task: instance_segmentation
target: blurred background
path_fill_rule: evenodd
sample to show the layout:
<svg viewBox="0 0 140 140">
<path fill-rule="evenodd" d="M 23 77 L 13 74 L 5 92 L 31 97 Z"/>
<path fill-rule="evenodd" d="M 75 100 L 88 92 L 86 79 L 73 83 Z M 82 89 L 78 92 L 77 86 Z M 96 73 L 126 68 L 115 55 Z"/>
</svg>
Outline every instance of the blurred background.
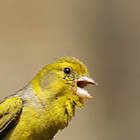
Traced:
<svg viewBox="0 0 140 140">
<path fill-rule="evenodd" d="M 59 57 L 64 56 L 74 56 L 86 64 L 92 77 L 99 83 L 99 86 L 93 86 L 89 85 L 87 88 L 90 93 L 94 96 L 94 100 L 86 100 L 84 108 L 81 110 L 77 109 L 75 118 L 73 118 L 68 127 L 61 131 L 55 136 L 54 140 L 140 140 L 140 112 L 139 108 L 140 92 L 140 87 L 139 83 L 140 77 L 140 40 L 140 1 L 134 0 L 119 0 L 115 1 L 93 0 L 72 0 L 68 1 L 64 0 L 55 1 L 49 0 L 26 0 L 22 1 L 16 0 L 0 0 L 0 99 L 13 93 L 23 87 L 36 75 L 39 70 L 47 64 L 51 63 Z"/>
</svg>

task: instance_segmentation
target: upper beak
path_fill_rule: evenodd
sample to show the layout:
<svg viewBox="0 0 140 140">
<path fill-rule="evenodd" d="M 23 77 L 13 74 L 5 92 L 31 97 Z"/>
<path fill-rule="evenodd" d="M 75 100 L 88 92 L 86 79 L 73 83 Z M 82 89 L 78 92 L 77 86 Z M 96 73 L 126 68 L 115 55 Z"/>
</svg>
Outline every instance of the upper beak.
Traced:
<svg viewBox="0 0 140 140">
<path fill-rule="evenodd" d="M 91 84 L 98 85 L 97 81 L 96 83 L 95 80 L 90 77 L 91 76 L 85 75 L 81 77 L 76 81 L 79 82 L 84 82 L 88 84 Z"/>
<path fill-rule="evenodd" d="M 87 90 L 84 89 L 84 88 L 87 84 L 91 84 L 98 85 L 96 81 L 95 83 L 95 80 L 90 77 L 86 75 L 85 75 L 81 77 L 76 81 L 77 84 L 77 88 L 76 93 L 80 98 L 85 99 L 93 99 L 93 97 L 89 94 Z"/>
</svg>

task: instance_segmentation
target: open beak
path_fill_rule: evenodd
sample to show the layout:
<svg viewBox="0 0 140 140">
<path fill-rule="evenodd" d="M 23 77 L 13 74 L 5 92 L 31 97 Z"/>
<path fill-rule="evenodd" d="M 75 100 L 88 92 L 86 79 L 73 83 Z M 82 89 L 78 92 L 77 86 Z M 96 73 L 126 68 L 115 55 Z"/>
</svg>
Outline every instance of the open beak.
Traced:
<svg viewBox="0 0 140 140">
<path fill-rule="evenodd" d="M 98 85 L 97 82 L 96 82 L 90 77 L 86 75 L 85 75 L 81 77 L 76 81 L 77 84 L 77 88 L 76 93 L 80 98 L 85 99 L 93 99 L 93 97 L 89 94 L 87 90 L 84 89 L 84 88 L 87 84 L 91 84 Z"/>
</svg>

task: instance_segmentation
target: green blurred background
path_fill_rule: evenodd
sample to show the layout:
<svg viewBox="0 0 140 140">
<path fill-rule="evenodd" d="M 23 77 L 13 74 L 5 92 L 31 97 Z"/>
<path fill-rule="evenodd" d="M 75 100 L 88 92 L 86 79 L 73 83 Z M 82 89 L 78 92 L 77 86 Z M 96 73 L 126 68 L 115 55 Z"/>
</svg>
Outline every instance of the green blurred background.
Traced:
<svg viewBox="0 0 140 140">
<path fill-rule="evenodd" d="M 61 131 L 55 136 L 54 140 L 140 140 L 140 112 L 139 108 L 140 92 L 140 87 L 139 83 L 140 77 L 140 24 L 140 1 L 136 0 L 120 0 L 114 1 L 108 0 L 69 0 L 71 1 L 61 0 L 56 1 L 52 0 L 26 0 L 22 1 L 16 0 L 0 0 L 0 82 L 0 98 L 2 98 L 13 93 L 24 86 L 36 75 L 39 70 L 47 64 L 51 63 L 59 57 L 64 56 L 74 56 L 86 64 L 92 77 L 99 83 L 99 86 L 93 86 L 89 85 L 87 88 L 90 93 L 94 96 L 94 100 L 86 101 L 84 109 L 76 111 L 76 117 L 73 118 L 68 127 Z"/>
</svg>

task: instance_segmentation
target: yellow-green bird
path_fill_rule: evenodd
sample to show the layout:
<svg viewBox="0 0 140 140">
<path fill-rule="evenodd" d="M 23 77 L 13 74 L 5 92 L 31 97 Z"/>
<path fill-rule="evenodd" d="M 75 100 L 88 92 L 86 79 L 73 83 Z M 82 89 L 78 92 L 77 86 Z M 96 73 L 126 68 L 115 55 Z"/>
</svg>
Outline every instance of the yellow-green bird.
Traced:
<svg viewBox="0 0 140 140">
<path fill-rule="evenodd" d="M 83 88 L 88 84 L 97 84 L 89 75 L 87 67 L 81 62 L 77 59 L 69 57 L 62 57 L 53 63 L 45 66 L 25 87 L 18 91 L 14 94 L 5 98 L 5 99 L 0 101 L 0 140 L 52 140 L 55 135 L 59 129 L 62 129 L 68 125 L 68 123 L 75 114 L 75 108 L 77 105 L 80 109 L 84 103 L 83 99 L 90 99 L 94 98 Z"/>
</svg>

